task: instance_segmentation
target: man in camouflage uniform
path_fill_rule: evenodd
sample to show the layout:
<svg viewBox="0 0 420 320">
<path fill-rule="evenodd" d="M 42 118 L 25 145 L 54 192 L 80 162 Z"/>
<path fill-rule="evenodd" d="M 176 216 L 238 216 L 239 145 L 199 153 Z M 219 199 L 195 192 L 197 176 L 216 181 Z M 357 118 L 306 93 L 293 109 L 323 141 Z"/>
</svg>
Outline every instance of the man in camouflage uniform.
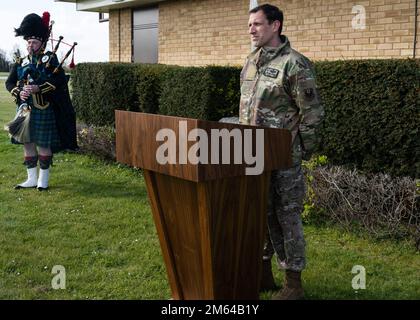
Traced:
<svg viewBox="0 0 420 320">
<path fill-rule="evenodd" d="M 314 71 L 309 60 L 301 54 L 291 48 L 288 38 L 281 34 L 283 22 L 283 14 L 277 7 L 266 4 L 250 10 L 249 31 L 253 45 L 257 48 L 248 57 L 241 73 L 240 123 L 254 125 L 289 129 L 292 135 L 292 168 L 285 170 L 273 171 L 271 180 L 267 222 L 269 236 L 264 247 L 262 290 L 275 288 L 271 267 L 271 259 L 275 251 L 280 268 L 285 269 L 285 284 L 283 289 L 275 295 L 273 299 L 303 299 L 303 289 L 301 283 L 301 272 L 305 266 L 305 243 L 301 218 L 305 188 L 304 178 L 301 167 L 301 159 L 308 159 L 316 149 L 318 142 L 318 129 L 324 116 L 324 112 L 315 83 Z"/>
</svg>

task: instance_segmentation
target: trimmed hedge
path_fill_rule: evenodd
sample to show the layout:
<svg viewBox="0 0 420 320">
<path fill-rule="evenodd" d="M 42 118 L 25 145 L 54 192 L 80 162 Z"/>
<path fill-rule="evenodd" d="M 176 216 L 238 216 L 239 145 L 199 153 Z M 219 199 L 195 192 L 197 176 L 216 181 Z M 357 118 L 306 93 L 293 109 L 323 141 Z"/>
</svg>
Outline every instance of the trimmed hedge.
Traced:
<svg viewBox="0 0 420 320">
<path fill-rule="evenodd" d="M 163 81 L 163 77 L 171 70 L 178 67 L 173 66 L 156 64 L 137 64 L 135 69 L 137 82 L 136 91 L 138 97 L 139 111 L 147 113 L 159 113 L 159 98 L 161 95 L 162 90 L 161 86 Z"/>
<path fill-rule="evenodd" d="M 158 102 L 161 91 L 161 79 L 172 66 L 149 64 L 115 63 L 82 63 L 77 65 L 72 75 L 72 93 L 73 102 L 78 118 L 88 125 L 103 126 L 115 124 L 114 113 L 115 109 L 139 112 L 157 113 L 159 108 Z"/>
<path fill-rule="evenodd" d="M 406 175 L 420 178 L 420 139 L 419 130 L 420 108 L 420 60 L 376 60 L 316 62 L 317 81 L 326 112 L 326 117 L 321 133 L 323 143 L 321 152 L 327 155 L 332 164 L 354 164 L 357 168 L 371 172 L 387 172 L 394 175 Z M 212 66 L 204 67 L 188 67 L 111 63 L 85 63 L 78 65 L 73 74 L 73 100 L 78 118 L 88 124 L 100 126 L 114 124 L 114 109 L 155 113 L 216 121 L 224 117 L 237 116 L 240 96 L 239 81 L 240 68 Z"/>
<path fill-rule="evenodd" d="M 223 117 L 237 115 L 240 95 L 239 78 L 240 69 L 233 67 L 227 67 L 209 66 L 201 68 L 194 67 L 174 68 L 167 71 L 162 83 L 162 93 L 159 102 L 159 113 L 169 115 L 217 121 Z"/>
<path fill-rule="evenodd" d="M 115 121 L 114 110 L 118 109 L 132 111 L 139 111 L 139 101 L 136 89 L 137 83 L 135 70 L 137 66 L 130 63 L 82 63 L 77 65 L 72 74 L 72 94 L 73 102 L 78 118 L 87 124 L 96 126 L 113 125 Z"/>
<path fill-rule="evenodd" d="M 333 164 L 354 164 L 358 168 L 368 172 L 388 172 L 394 175 L 408 175 L 414 177 L 420 177 L 420 60 L 406 59 L 408 60 L 374 60 L 352 61 L 319 62 L 315 64 L 317 75 L 317 80 L 325 108 L 326 116 L 323 126 L 322 134 L 323 148 L 322 152 L 327 155 Z"/>
</svg>

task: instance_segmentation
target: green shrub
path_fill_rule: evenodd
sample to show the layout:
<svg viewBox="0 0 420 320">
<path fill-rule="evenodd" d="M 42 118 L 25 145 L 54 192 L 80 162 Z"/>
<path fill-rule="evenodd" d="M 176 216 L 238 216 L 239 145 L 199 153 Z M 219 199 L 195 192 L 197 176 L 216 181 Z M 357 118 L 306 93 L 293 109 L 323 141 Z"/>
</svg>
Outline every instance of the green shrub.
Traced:
<svg viewBox="0 0 420 320">
<path fill-rule="evenodd" d="M 304 171 L 306 183 L 306 195 L 304 201 L 304 206 L 302 214 L 302 222 L 306 224 L 321 224 L 326 221 L 325 209 L 319 206 L 315 206 L 316 195 L 313 186 L 314 178 L 313 174 L 315 170 L 319 167 L 326 166 L 328 163 L 328 157 L 324 155 L 317 155 L 319 156 L 314 156 L 308 161 L 303 161 L 302 166 Z"/>
<path fill-rule="evenodd" d="M 419 129 L 420 109 L 420 60 L 375 60 L 320 62 L 316 63 L 317 79 L 325 109 L 326 115 L 322 131 L 323 153 L 327 155 L 333 164 L 353 164 L 358 168 L 368 172 L 386 172 L 396 175 L 408 175 L 413 177 L 420 175 L 420 133 Z"/>
<path fill-rule="evenodd" d="M 180 67 L 167 70 L 162 82 L 162 93 L 159 102 L 159 113 L 168 115 L 216 121 L 223 117 L 238 115 L 239 98 L 240 94 L 239 85 L 239 69 L 234 67 L 227 67 L 209 66 L 207 67 Z"/>
<path fill-rule="evenodd" d="M 141 112 L 157 114 L 159 110 L 159 99 L 161 95 L 162 90 L 161 86 L 162 78 L 169 69 L 177 68 L 173 66 L 154 64 L 137 64 L 136 73 L 137 84 L 136 88 L 136 92 L 139 100 L 138 101 L 139 109 Z"/>
<path fill-rule="evenodd" d="M 82 63 L 77 65 L 72 75 L 72 92 L 73 102 L 78 118 L 87 124 L 96 126 L 113 125 L 115 121 L 114 110 L 118 109 L 132 111 L 139 111 L 139 101 L 136 90 L 137 82 L 135 69 L 137 65 L 129 63 Z"/>
</svg>

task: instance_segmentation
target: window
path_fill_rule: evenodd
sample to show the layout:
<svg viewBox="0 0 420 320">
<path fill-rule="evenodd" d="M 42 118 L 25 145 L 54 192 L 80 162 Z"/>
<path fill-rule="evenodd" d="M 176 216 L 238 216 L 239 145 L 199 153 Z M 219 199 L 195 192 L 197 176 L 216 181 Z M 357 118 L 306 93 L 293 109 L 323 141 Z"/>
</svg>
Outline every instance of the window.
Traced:
<svg viewBox="0 0 420 320">
<path fill-rule="evenodd" d="M 99 15 L 99 21 L 100 23 L 109 21 L 109 13 L 104 13 L 100 12 Z"/>
<path fill-rule="evenodd" d="M 158 18 L 159 16 L 158 7 L 153 7 L 151 8 L 145 8 L 133 10 L 133 62 L 144 63 L 158 63 Z"/>
</svg>

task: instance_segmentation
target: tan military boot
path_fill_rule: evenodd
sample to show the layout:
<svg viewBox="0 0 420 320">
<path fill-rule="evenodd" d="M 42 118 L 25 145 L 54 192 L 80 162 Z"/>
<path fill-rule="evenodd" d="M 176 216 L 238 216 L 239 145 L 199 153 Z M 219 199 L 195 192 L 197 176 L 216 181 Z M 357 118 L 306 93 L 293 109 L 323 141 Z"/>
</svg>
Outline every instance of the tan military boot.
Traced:
<svg viewBox="0 0 420 320">
<path fill-rule="evenodd" d="M 301 272 L 297 272 L 289 270 L 286 270 L 285 280 L 285 284 L 283 289 L 273 296 L 272 300 L 299 300 L 304 298 L 304 292 L 301 281 Z"/>
<path fill-rule="evenodd" d="M 271 262 L 271 260 L 263 260 L 262 276 L 261 278 L 260 287 L 260 291 L 265 291 L 274 290 L 278 288 L 275 283 L 272 271 Z"/>
</svg>

